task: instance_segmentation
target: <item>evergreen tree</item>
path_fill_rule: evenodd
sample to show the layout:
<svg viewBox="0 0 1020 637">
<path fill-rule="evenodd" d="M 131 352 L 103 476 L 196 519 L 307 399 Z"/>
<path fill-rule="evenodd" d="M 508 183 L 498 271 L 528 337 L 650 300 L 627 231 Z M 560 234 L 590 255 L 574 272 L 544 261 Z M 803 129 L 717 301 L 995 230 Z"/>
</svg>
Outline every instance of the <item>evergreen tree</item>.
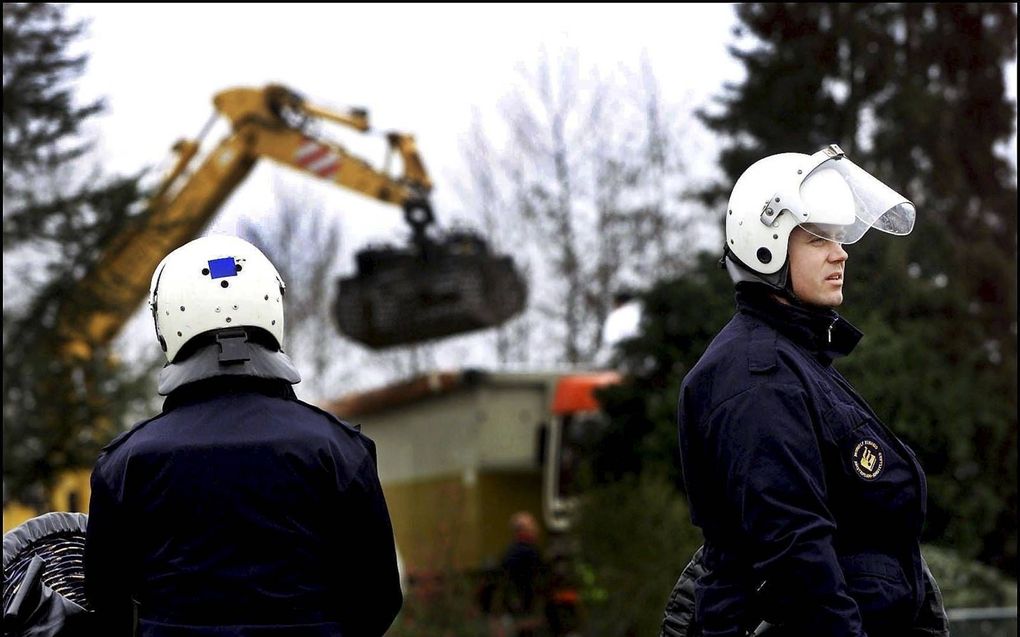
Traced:
<svg viewBox="0 0 1020 637">
<path fill-rule="evenodd" d="M 30 202 L 40 199 L 33 181 L 88 152 L 88 144 L 79 140 L 81 123 L 87 118 L 101 111 L 103 107 L 101 101 L 77 107 L 74 103 L 74 91 L 67 83 L 81 73 L 86 62 L 85 56 L 69 57 L 66 52 L 69 45 L 83 34 L 84 24 L 66 25 L 63 6 L 29 3 L 3 3 L 3 95 L 4 248 L 34 236 L 48 225 L 46 215 L 35 214 L 27 206 L 8 213 L 7 201 Z"/>
<path fill-rule="evenodd" d="M 725 270 L 719 266 L 719 255 L 701 252 L 695 264 L 684 277 L 657 283 L 642 295 L 643 317 L 640 335 L 619 344 L 620 364 L 629 378 L 623 385 L 606 388 L 600 392 L 600 399 L 613 423 L 599 443 L 593 462 L 594 479 L 600 483 L 613 482 L 648 471 L 669 477 L 675 486 L 682 488 L 676 425 L 676 411 L 680 382 L 734 312 L 733 286 Z"/>
<path fill-rule="evenodd" d="M 69 55 L 68 48 L 83 34 L 84 24 L 68 24 L 63 5 L 4 3 L 3 12 L 3 142 L 4 305 L 3 332 L 4 498 L 28 499 L 39 505 L 43 488 L 61 468 L 92 465 L 99 444 L 109 438 L 130 403 L 141 395 L 138 386 L 146 373 L 135 376 L 111 362 L 106 351 L 96 351 L 90 360 L 72 361 L 64 356 L 56 328 L 58 316 L 74 316 L 76 305 L 90 302 L 73 293 L 84 274 L 91 269 L 109 238 L 131 221 L 132 204 L 139 200 L 138 177 L 107 178 L 86 163 L 92 144 L 82 136 L 82 123 L 103 109 L 102 102 L 76 105 L 73 83 L 83 70 L 87 57 Z"/>
</svg>

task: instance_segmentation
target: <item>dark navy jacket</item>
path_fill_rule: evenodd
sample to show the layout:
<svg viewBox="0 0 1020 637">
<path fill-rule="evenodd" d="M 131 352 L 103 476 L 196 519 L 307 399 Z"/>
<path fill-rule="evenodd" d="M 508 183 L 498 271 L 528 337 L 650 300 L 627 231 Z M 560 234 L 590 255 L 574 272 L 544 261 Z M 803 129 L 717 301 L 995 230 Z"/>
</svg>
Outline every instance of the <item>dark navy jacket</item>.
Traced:
<svg viewBox="0 0 1020 637">
<path fill-rule="evenodd" d="M 509 546 L 502 560 L 502 568 L 508 590 L 508 602 L 509 610 L 515 614 L 527 614 L 536 611 L 537 592 L 542 574 L 542 563 L 541 554 L 533 543 L 518 540 Z"/>
<path fill-rule="evenodd" d="M 322 411 L 297 400 L 288 384 L 245 377 L 222 377 L 184 386 L 168 396 L 162 414 L 137 426 L 105 447 L 93 471 L 85 560 L 86 589 L 90 604 L 107 626 L 105 634 L 130 634 L 132 612 L 137 612 L 140 635 L 294 635 L 354 637 L 383 635 L 402 604 L 391 524 L 377 475 L 374 444 L 357 430 Z"/>
<path fill-rule="evenodd" d="M 833 311 L 779 304 L 761 286 L 747 285 L 737 292 L 738 312 L 711 344 L 681 385 L 678 419 L 682 468 L 694 523 L 705 532 L 704 564 L 708 572 L 695 583 L 695 613 L 705 635 L 741 635 L 764 619 L 784 626 L 783 635 L 894 637 L 917 634 L 939 634 L 943 620 L 940 597 L 918 551 L 927 498 L 924 474 L 913 453 L 881 421 L 831 364 L 834 358 L 850 353 L 862 334 Z M 920 625 L 937 627 L 930 632 L 915 632 Z"/>
</svg>

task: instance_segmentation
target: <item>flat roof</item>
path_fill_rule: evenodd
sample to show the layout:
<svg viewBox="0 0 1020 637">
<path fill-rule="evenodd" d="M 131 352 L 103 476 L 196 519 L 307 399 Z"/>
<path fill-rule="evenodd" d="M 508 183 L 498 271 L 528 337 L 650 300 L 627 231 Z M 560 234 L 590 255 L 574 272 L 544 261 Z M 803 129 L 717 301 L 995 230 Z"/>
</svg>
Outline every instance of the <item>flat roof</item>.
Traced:
<svg viewBox="0 0 1020 637">
<path fill-rule="evenodd" d="M 551 409 L 556 413 L 598 409 L 594 397 L 594 390 L 621 381 L 619 373 L 608 371 L 570 370 L 533 372 L 492 372 L 476 369 L 457 371 L 439 371 L 422 374 L 374 389 L 352 393 L 320 405 L 323 409 L 342 418 L 352 418 L 418 402 L 422 400 L 485 384 L 506 386 L 523 385 L 545 385 L 550 391 Z"/>
</svg>

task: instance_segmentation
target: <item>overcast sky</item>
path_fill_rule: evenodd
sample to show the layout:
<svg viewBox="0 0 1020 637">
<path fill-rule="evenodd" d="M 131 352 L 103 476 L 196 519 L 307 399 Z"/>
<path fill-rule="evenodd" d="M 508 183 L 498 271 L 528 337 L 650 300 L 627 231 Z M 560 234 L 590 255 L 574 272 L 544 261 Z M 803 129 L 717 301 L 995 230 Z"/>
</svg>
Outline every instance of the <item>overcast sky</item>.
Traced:
<svg viewBox="0 0 1020 637">
<path fill-rule="evenodd" d="M 213 112 L 212 96 L 225 88 L 281 82 L 306 96 L 314 104 L 341 109 L 350 106 L 367 107 L 375 129 L 408 131 L 416 136 L 422 156 L 436 184 L 434 199 L 440 220 L 460 214 L 454 183 L 464 166 L 461 149 L 475 111 L 488 118 L 498 117 L 499 102 L 520 79 L 519 66 L 534 67 L 545 50 L 553 65 L 569 51 L 577 51 L 580 67 L 606 76 L 637 69 L 645 57 L 658 78 L 665 102 L 692 108 L 708 104 L 726 81 L 740 81 L 744 71 L 725 49 L 733 42 L 734 8 L 732 4 L 545 4 L 519 5 L 411 4 L 407 5 L 295 4 L 70 4 L 70 17 L 90 19 L 89 33 L 80 46 L 91 58 L 78 90 L 82 100 L 104 96 L 109 109 L 92 123 L 105 169 L 125 174 L 166 161 L 173 141 L 195 136 Z M 349 245 L 404 230 L 399 211 L 269 162 L 261 162 L 216 217 L 213 230 L 232 232 L 240 215 L 259 217 L 273 208 L 273 186 L 280 183 L 305 189 L 337 210 Z M 713 171 L 716 147 L 710 135 L 695 124 L 686 156 L 694 171 Z M 346 131 L 336 138 L 376 167 L 382 166 L 383 141 Z M 1016 64 L 1008 79 L 1010 95 L 1016 96 Z M 212 147 L 221 132 L 218 128 L 206 143 Z"/>
<path fill-rule="evenodd" d="M 91 57 L 78 89 L 82 98 L 105 97 L 109 108 L 94 124 L 105 169 L 128 173 L 164 160 L 176 138 L 196 135 L 213 111 L 212 96 L 224 88 L 280 82 L 300 92 L 312 103 L 337 108 L 368 107 L 374 128 L 414 133 L 423 158 L 436 183 L 434 196 L 439 217 L 457 212 L 453 181 L 462 168 L 461 147 L 476 108 L 484 117 L 495 116 L 499 103 L 519 78 L 519 65 L 535 66 L 544 47 L 553 63 L 569 50 L 577 50 L 581 67 L 612 75 L 622 66 L 637 69 L 645 55 L 657 75 L 666 102 L 696 105 L 707 101 L 725 81 L 742 78 L 742 68 L 725 52 L 735 20 L 731 4 L 622 5 L 442 5 L 253 4 L 73 4 L 69 16 L 92 21 L 82 47 Z M 215 227 L 230 232 L 238 215 L 256 215 L 269 209 L 273 183 L 299 184 L 332 201 L 345 201 L 344 210 L 365 209 L 365 217 L 347 214 L 341 221 L 348 238 L 390 227 L 403 229 L 399 210 L 343 193 L 337 188 L 262 161 L 219 214 Z M 382 144 L 378 153 L 361 155 L 373 165 L 382 166 Z M 357 133 L 352 131 L 340 140 L 357 152 Z"/>
<path fill-rule="evenodd" d="M 91 127 L 104 170 L 122 174 L 165 164 L 174 140 L 196 136 L 213 112 L 212 95 L 226 88 L 281 83 L 302 93 L 311 103 L 341 110 L 352 105 L 368 108 L 374 129 L 412 132 L 435 183 L 433 199 L 440 222 L 472 216 L 461 208 L 455 183 L 464 166 L 462 151 L 475 111 L 485 118 L 498 118 L 500 101 L 521 81 L 520 66 L 534 67 L 545 53 L 553 65 L 575 50 L 580 68 L 605 76 L 638 70 L 644 57 L 655 71 L 665 103 L 692 107 L 704 104 L 727 82 L 743 78 L 742 67 L 725 52 L 736 22 L 732 4 L 531 5 L 165 4 L 78 4 L 69 5 L 69 17 L 91 22 L 80 49 L 89 55 L 89 64 L 77 87 L 81 101 L 104 97 L 108 111 L 94 119 Z M 274 206 L 273 187 L 300 189 L 337 211 L 344 238 L 344 263 L 353 270 L 353 252 L 367 242 L 391 241 L 407 233 L 399 210 L 267 161 L 259 163 L 218 214 L 209 232 L 236 232 L 238 218 L 263 218 Z M 378 168 L 382 166 L 384 142 L 340 129 L 333 137 Z M 118 338 L 119 349 L 145 343 L 151 321 L 141 311 Z M 708 144 L 695 160 L 702 171 L 713 169 L 715 156 L 710 137 L 703 131 L 700 144 Z M 206 139 L 206 149 L 215 144 L 225 127 Z"/>
</svg>

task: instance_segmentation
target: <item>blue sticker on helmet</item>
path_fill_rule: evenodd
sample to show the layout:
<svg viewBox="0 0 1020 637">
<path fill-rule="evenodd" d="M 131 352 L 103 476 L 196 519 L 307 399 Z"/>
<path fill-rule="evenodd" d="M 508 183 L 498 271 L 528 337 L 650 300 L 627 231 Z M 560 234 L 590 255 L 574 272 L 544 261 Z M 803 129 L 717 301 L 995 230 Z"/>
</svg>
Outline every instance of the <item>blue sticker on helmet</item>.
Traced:
<svg viewBox="0 0 1020 637">
<path fill-rule="evenodd" d="M 208 261 L 210 274 L 212 279 L 234 276 L 237 276 L 237 269 L 234 257 L 227 257 Z"/>
</svg>

